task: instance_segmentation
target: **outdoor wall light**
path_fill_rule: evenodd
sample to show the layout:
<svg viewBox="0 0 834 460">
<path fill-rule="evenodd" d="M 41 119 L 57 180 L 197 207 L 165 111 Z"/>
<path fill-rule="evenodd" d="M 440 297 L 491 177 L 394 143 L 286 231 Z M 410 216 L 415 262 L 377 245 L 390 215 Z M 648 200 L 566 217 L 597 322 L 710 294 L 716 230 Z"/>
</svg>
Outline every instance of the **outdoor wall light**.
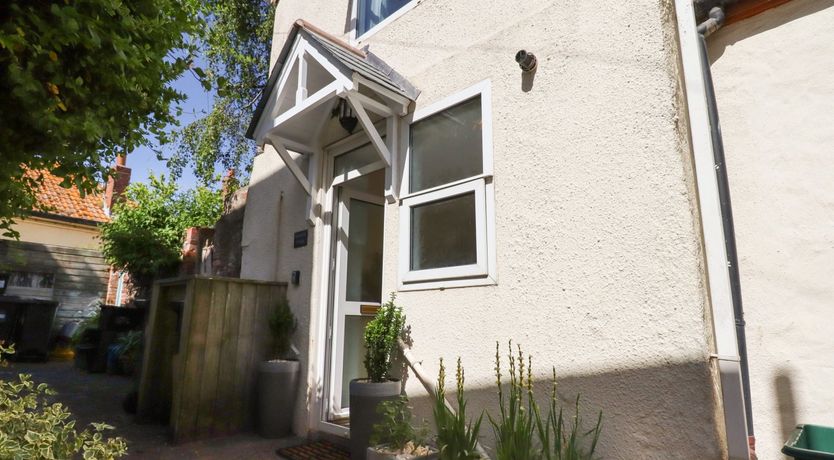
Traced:
<svg viewBox="0 0 834 460">
<path fill-rule="evenodd" d="M 525 50 L 521 50 L 516 53 L 515 59 L 524 73 L 525 72 L 531 72 L 535 70 L 537 66 L 537 59 L 533 53 L 528 52 Z"/>
<path fill-rule="evenodd" d="M 331 113 L 331 117 L 338 117 L 339 122 L 342 127 L 351 134 L 357 125 L 358 121 L 350 105 L 346 99 L 342 99 L 340 98 L 338 103 Z"/>
</svg>

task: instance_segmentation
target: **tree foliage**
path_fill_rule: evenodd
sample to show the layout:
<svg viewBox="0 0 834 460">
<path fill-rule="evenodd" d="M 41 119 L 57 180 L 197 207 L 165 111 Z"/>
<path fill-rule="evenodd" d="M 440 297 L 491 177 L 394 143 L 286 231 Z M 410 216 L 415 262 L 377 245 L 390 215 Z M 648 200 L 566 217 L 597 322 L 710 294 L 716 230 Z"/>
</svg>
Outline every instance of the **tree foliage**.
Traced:
<svg viewBox="0 0 834 460">
<path fill-rule="evenodd" d="M 0 458 L 9 459 L 66 459 L 75 458 L 108 460 L 123 457 L 127 452 L 126 442 L 120 438 L 104 438 L 104 432 L 113 428 L 103 423 L 93 423 L 90 428 L 79 431 L 75 428 L 76 422 L 71 419 L 71 413 L 61 403 L 50 403 L 49 398 L 55 394 L 47 385 L 34 383 L 28 374 L 20 374 L 17 380 L 0 380 Z M 3 355 L 15 352 L 11 347 L 5 347 L 0 341 L 0 364 L 3 364 Z"/>
<path fill-rule="evenodd" d="M 150 176 L 150 184 L 132 183 L 125 192 L 125 201 L 114 206 L 114 217 L 112 221 L 101 226 L 102 251 L 107 262 L 139 279 L 168 274 L 177 266 L 180 260 L 183 234 L 186 228 L 198 226 L 213 226 L 221 215 L 223 202 L 220 192 L 202 186 L 183 192 L 178 191 L 175 181 L 171 178 Z"/>
<path fill-rule="evenodd" d="M 252 141 L 245 138 L 245 132 L 260 94 L 268 78 L 273 20 L 275 7 L 269 0 L 200 0 L 199 12 L 209 25 L 199 37 L 200 52 L 206 63 L 207 72 L 199 76 L 206 86 L 216 90 L 212 108 L 205 116 L 188 125 L 178 133 L 177 151 L 169 159 L 169 167 L 174 174 L 179 174 L 185 166 L 191 165 L 197 177 L 207 184 L 215 174 L 215 165 L 219 164 L 225 169 L 234 169 L 244 176 L 255 153 L 255 146 Z"/>
<path fill-rule="evenodd" d="M 131 152 L 138 146 L 167 141 L 166 128 L 176 123 L 177 105 L 186 97 L 172 88 L 171 83 L 190 67 L 195 47 L 189 40 L 202 30 L 195 0 L 79 0 L 51 1 L 7 0 L 0 3 L 0 158 L 0 230 L 9 233 L 13 217 L 23 215 L 35 205 L 34 194 L 39 179 L 25 176 L 24 171 L 47 169 L 64 179 L 64 186 L 75 186 L 87 193 L 93 191 L 109 173 L 107 167 L 119 153 Z"/>
</svg>

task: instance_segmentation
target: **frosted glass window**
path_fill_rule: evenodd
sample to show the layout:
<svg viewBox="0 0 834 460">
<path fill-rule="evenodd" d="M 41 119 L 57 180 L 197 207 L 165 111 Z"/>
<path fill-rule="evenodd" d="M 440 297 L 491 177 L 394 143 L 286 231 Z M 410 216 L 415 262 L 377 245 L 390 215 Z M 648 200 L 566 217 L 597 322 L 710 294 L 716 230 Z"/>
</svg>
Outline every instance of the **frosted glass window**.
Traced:
<svg viewBox="0 0 834 460">
<path fill-rule="evenodd" d="M 417 270 L 475 264 L 477 260 L 475 193 L 468 193 L 417 206 L 411 207 L 411 270 Z"/>
<path fill-rule="evenodd" d="M 366 32 L 403 7 L 412 0 L 358 0 L 357 36 L 364 34 Z"/>
<path fill-rule="evenodd" d="M 364 358 L 366 347 L 364 340 L 364 331 L 365 327 L 372 317 L 368 316 L 353 316 L 349 315 L 345 317 L 345 335 L 343 355 L 343 361 L 341 406 L 346 409 L 349 405 L 349 385 L 351 380 L 361 378 L 367 377 L 364 365 Z"/>
<path fill-rule="evenodd" d="M 383 231 L 383 206 L 370 203 L 351 198 L 349 214 L 348 247 L 346 291 L 346 300 L 361 302 L 380 302 L 381 298 Z"/>
<path fill-rule="evenodd" d="M 334 160 L 334 178 L 375 162 L 379 160 L 379 156 L 372 145 L 369 143 L 362 146 L 335 157 Z"/>
<path fill-rule="evenodd" d="M 409 174 L 409 189 L 412 193 L 481 174 L 483 173 L 483 148 L 481 98 L 477 96 L 412 124 L 410 135 L 411 148 Z"/>
</svg>

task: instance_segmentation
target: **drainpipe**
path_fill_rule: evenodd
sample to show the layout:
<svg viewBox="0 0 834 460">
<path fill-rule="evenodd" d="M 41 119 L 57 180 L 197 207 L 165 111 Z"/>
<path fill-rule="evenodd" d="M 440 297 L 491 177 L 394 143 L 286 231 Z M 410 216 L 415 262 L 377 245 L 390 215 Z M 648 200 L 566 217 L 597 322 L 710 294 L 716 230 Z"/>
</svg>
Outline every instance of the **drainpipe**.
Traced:
<svg viewBox="0 0 834 460">
<path fill-rule="evenodd" d="M 692 0 L 674 0 L 679 37 L 680 55 L 687 109 L 703 239 L 709 301 L 711 307 L 715 353 L 711 357 L 717 368 L 720 384 L 727 455 L 730 459 L 750 459 L 742 368 L 736 324 L 734 294 L 737 284 L 731 280 L 731 258 L 727 242 L 733 239 L 732 228 L 726 228 L 725 204 L 730 202 L 726 193 L 726 175 L 716 171 L 723 168 L 723 155 L 719 157 L 720 131 L 716 122 L 710 115 L 714 100 L 710 87 L 709 67 L 705 57 L 703 39 L 696 26 Z M 723 15 L 721 11 L 714 11 L 700 29 L 707 34 L 721 26 Z"/>
<path fill-rule="evenodd" d="M 706 38 L 723 26 L 725 16 L 722 8 L 715 7 L 710 10 L 708 19 L 698 25 L 697 30 L 700 36 L 700 52 L 713 149 L 727 256 L 737 340 L 740 361 L 745 407 L 745 411 L 748 435 L 751 439 L 751 446 L 754 445 L 754 434 L 748 360 L 747 354 L 745 325 L 733 215 L 723 142 L 715 93 L 707 52 Z"/>
</svg>

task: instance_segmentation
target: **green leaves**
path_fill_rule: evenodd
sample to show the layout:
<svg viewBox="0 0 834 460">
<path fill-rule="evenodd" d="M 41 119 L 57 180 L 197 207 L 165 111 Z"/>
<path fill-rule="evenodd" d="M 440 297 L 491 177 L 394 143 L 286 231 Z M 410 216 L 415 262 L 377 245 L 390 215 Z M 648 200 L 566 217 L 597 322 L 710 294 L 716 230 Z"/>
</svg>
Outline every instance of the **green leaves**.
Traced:
<svg viewBox="0 0 834 460">
<path fill-rule="evenodd" d="M 255 143 L 245 138 L 245 133 L 256 102 L 268 79 L 273 20 L 275 7 L 267 0 L 199 0 L 193 5 L 197 12 L 207 23 L 201 34 L 195 35 L 201 56 L 207 65 L 205 69 L 193 68 L 195 75 L 204 87 L 215 91 L 212 109 L 177 133 L 177 150 L 169 162 L 169 167 L 176 176 L 187 166 L 193 167 L 195 173 L 204 183 L 208 183 L 214 174 L 214 165 L 219 163 L 225 169 L 235 169 L 240 176 L 244 176 L 256 151 Z"/>
<path fill-rule="evenodd" d="M 394 350 L 397 346 L 399 338 L 405 324 L 405 317 L 401 308 L 395 304 L 395 294 L 392 293 L 389 301 L 382 305 L 376 315 L 366 326 L 364 332 L 364 338 L 366 349 L 364 364 L 370 382 L 383 382 L 388 379 Z"/>
<path fill-rule="evenodd" d="M 464 390 L 465 377 L 460 358 L 458 358 L 456 370 L 457 410 L 453 411 L 446 405 L 445 376 L 445 366 L 441 357 L 437 389 L 434 401 L 433 413 L 436 433 L 436 439 L 440 460 L 474 460 L 482 457 L 478 452 L 478 438 L 483 417 L 483 413 L 473 422 L 468 419 L 466 413 L 466 407 L 467 403 Z"/>
<path fill-rule="evenodd" d="M 186 228 L 197 226 L 213 226 L 220 217 L 222 210 L 222 198 L 220 192 L 204 187 L 180 193 L 173 179 L 151 176 L 150 184 L 134 183 L 126 190 L 125 201 L 114 206 L 114 220 L 101 226 L 102 253 L 107 261 L 118 269 L 128 271 L 136 277 L 150 277 L 167 274 L 176 268 L 179 261 L 183 235 Z"/>
<path fill-rule="evenodd" d="M 109 173 L 108 166 L 118 154 L 131 152 L 138 146 L 151 144 L 155 137 L 160 140 L 166 128 L 177 123 L 172 110 L 185 98 L 170 86 L 187 68 L 167 56 L 193 54 L 195 47 L 187 38 L 201 32 L 201 21 L 191 5 L 175 0 L 136 0 L 129 2 L 106 0 L 76 0 L 70 3 L 9 0 L 0 5 L 0 108 L 0 208 L 0 231 L 9 235 L 13 218 L 25 215 L 35 205 L 34 194 L 37 184 L 23 177 L 26 170 L 48 169 L 76 184 L 85 192 L 93 192 Z"/>
<path fill-rule="evenodd" d="M 297 327 L 297 321 L 289 305 L 287 298 L 283 297 L 278 302 L 275 309 L 269 319 L 269 327 L 274 343 L 275 356 L 280 359 L 290 359 L 291 339 Z"/>
<path fill-rule="evenodd" d="M 79 454 L 85 459 L 107 460 L 123 457 L 127 452 L 126 442 L 120 438 L 105 438 L 102 433 L 114 427 L 101 423 L 93 423 L 90 428 L 78 431 L 69 411 L 61 403 L 50 403 L 49 397 L 55 394 L 47 385 L 34 383 L 29 375 L 20 374 L 17 380 L 0 380 L 0 453 L 0 458 L 9 459 L 61 459 L 76 458 Z M 14 350 L 0 344 L 0 362 L 3 355 L 12 354 Z"/>
</svg>

